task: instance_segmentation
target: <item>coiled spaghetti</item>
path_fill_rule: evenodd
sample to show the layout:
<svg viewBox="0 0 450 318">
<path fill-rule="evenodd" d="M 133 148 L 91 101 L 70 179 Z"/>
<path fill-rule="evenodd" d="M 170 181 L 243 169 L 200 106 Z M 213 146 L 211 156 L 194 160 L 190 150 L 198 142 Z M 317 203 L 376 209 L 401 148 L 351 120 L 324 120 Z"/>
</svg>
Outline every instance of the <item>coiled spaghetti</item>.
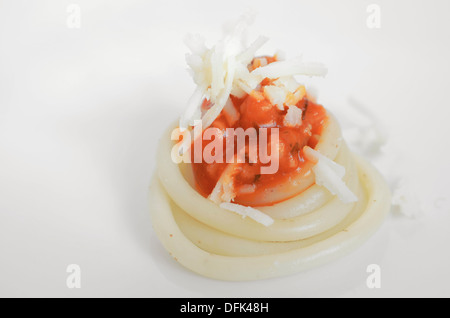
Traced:
<svg viewBox="0 0 450 318">
<path fill-rule="evenodd" d="M 390 192 L 383 178 L 369 163 L 351 153 L 343 141 L 336 121 L 330 116 L 331 124 L 327 126 L 317 147 L 332 160 L 346 167 L 345 184 L 359 197 L 356 203 L 344 203 L 323 187 L 314 185 L 295 197 L 277 204 L 259 209 L 275 219 L 274 224 L 268 227 L 223 209 L 199 194 L 193 187 L 186 168 L 187 164 L 178 165 L 169 160 L 172 144 L 169 137 L 169 131 L 161 140 L 158 151 L 158 173 L 154 178 L 151 186 L 150 199 L 153 224 L 159 238 L 165 247 L 178 262 L 195 272 L 212 278 L 226 280 L 251 280 L 286 275 L 322 264 L 345 254 L 359 245 L 377 229 L 390 207 Z"/>
<path fill-rule="evenodd" d="M 254 53 L 267 39 L 261 36 L 248 47 L 243 47 L 243 32 L 249 20 L 245 16 L 223 40 L 210 49 L 196 36 L 188 44 L 192 52 L 187 58 L 197 88 L 178 124 L 171 125 L 160 141 L 157 160 L 157 172 L 153 179 L 150 191 L 151 214 L 155 231 L 165 247 L 178 262 L 195 272 L 208 277 L 225 280 L 251 280 L 286 275 L 328 262 L 352 250 L 372 234 L 381 223 L 390 206 L 390 193 L 385 181 L 371 165 L 351 152 L 343 140 L 340 128 L 335 118 L 307 94 L 305 87 L 297 82 L 293 75 L 324 76 L 328 70 L 320 63 L 306 63 L 299 59 L 288 61 L 280 60 L 277 55 L 255 57 Z M 171 157 L 172 153 L 185 155 L 188 148 L 195 148 L 198 140 L 204 157 L 206 149 L 214 148 L 214 154 L 201 162 L 181 163 Z M 176 148 L 171 133 L 176 130 L 186 132 L 181 148 Z M 232 131 L 245 131 L 259 139 L 259 144 L 239 140 L 239 134 Z M 276 169 L 267 174 L 265 157 L 270 152 L 271 156 L 275 155 Z M 230 162 L 221 160 L 240 156 L 241 160 Z M 204 138 L 215 131 L 214 144 L 211 138 Z M 233 145 L 231 154 L 221 152 Z M 225 141 L 216 148 L 216 141 Z M 251 157 L 258 151 L 259 158 Z"/>
</svg>

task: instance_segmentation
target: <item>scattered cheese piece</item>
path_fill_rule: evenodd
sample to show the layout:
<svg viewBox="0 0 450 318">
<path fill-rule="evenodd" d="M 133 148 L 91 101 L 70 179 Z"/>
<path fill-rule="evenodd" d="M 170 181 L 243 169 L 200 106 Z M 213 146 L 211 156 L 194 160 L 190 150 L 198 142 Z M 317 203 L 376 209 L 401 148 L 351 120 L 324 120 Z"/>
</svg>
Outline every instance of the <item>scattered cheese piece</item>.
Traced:
<svg viewBox="0 0 450 318">
<path fill-rule="evenodd" d="M 208 198 L 215 203 L 218 204 L 222 202 L 229 202 L 233 200 L 236 196 L 233 179 L 235 174 L 239 173 L 242 169 L 238 163 L 236 157 L 234 157 L 233 164 L 229 164 L 226 168 L 222 173 L 213 190 Z"/>
<path fill-rule="evenodd" d="M 297 127 L 301 126 L 302 122 L 302 110 L 296 106 L 292 106 L 290 105 L 289 104 L 288 109 L 283 121 L 284 125 L 290 127 Z"/>
<path fill-rule="evenodd" d="M 409 177 L 401 177 L 397 184 L 394 188 L 392 198 L 393 211 L 400 213 L 407 217 L 412 218 L 418 218 L 424 215 L 424 209 L 423 209 L 419 191 L 415 187 L 415 180 Z"/>
<path fill-rule="evenodd" d="M 286 59 L 286 53 L 284 51 L 280 50 L 278 50 L 275 55 L 275 56 L 278 61 L 282 61 Z"/>
<path fill-rule="evenodd" d="M 318 76 L 325 76 L 327 73 L 327 69 L 323 64 L 319 63 L 311 62 L 309 63 L 303 62 L 298 59 L 293 59 L 295 60 L 278 61 L 256 69 L 250 73 L 261 78 L 261 80 L 265 78 L 277 78 L 285 76 L 297 75 Z"/>
<path fill-rule="evenodd" d="M 219 181 L 216 184 L 213 190 L 209 196 L 208 198 L 215 203 L 218 204 L 223 201 L 221 199 L 221 194 L 223 190 L 223 186 L 219 179 Z"/>
<path fill-rule="evenodd" d="M 258 49 L 262 47 L 269 39 L 267 37 L 263 36 L 259 36 L 250 46 L 241 53 L 239 54 L 238 58 L 244 63 L 248 64 L 251 62 L 255 55 Z"/>
<path fill-rule="evenodd" d="M 240 165 L 236 164 L 230 164 L 225 170 L 222 174 L 208 198 L 212 201 L 217 204 L 222 208 L 239 214 L 245 217 L 249 217 L 258 222 L 266 226 L 270 226 L 274 222 L 272 218 L 262 212 L 251 207 L 247 207 L 237 204 L 231 202 L 236 196 L 233 179 L 235 174 L 240 173 Z"/>
<path fill-rule="evenodd" d="M 275 222 L 274 221 L 271 217 L 256 209 L 251 207 L 248 207 L 233 203 L 228 202 L 224 202 L 220 204 L 221 208 L 234 212 L 242 216 L 243 218 L 248 217 L 263 225 L 267 227 L 273 224 Z"/>
<path fill-rule="evenodd" d="M 227 118 L 229 122 L 230 126 L 233 126 L 235 122 L 239 120 L 240 116 L 240 114 L 236 109 L 231 99 L 228 99 L 224 107 L 224 113 Z"/>
<path fill-rule="evenodd" d="M 222 202 L 228 202 L 232 201 L 235 197 L 236 195 L 234 191 L 234 187 L 232 181 L 230 180 L 221 180 L 224 178 L 220 178 L 208 198 L 212 201 L 217 204 L 219 204 Z M 224 182 L 227 181 L 229 182 Z"/>
<path fill-rule="evenodd" d="M 181 131 L 185 131 L 188 126 L 193 125 L 193 123 L 195 119 L 199 119 L 201 115 L 201 110 L 199 106 L 201 105 L 203 97 L 203 95 L 202 91 L 200 87 L 196 87 L 198 88 L 196 89 L 191 97 L 188 102 L 187 107 L 183 116 L 181 116 L 179 124 L 180 128 Z"/>
<path fill-rule="evenodd" d="M 184 41 L 192 52 L 185 57 L 194 81 L 197 85 L 197 89 L 189 101 L 186 111 L 180 120 L 180 129 L 187 129 L 196 120 L 202 120 L 203 129 L 207 129 L 219 115 L 226 104 L 231 94 L 241 98 L 255 89 L 264 78 L 276 79 L 282 77 L 295 75 L 324 76 L 328 72 L 322 64 L 316 63 L 306 63 L 298 59 L 287 61 L 279 61 L 265 65 L 268 61 L 262 57 L 258 61 L 259 67 L 249 73 L 248 66 L 258 49 L 267 42 L 268 38 L 260 36 L 248 48 L 244 44 L 244 34 L 247 28 L 253 22 L 253 17 L 249 14 L 244 14 L 222 40 L 211 48 L 206 47 L 203 37 L 190 35 Z M 276 104 L 281 110 L 286 99 L 285 94 L 277 92 L 273 98 L 277 100 Z M 203 116 L 200 110 L 203 98 L 208 99 L 212 105 Z M 292 105 L 302 95 L 294 91 L 294 98 L 289 97 Z M 282 54 L 276 53 L 279 60 L 283 59 Z"/>
<path fill-rule="evenodd" d="M 273 83 L 278 86 L 284 87 L 291 93 L 295 93 L 295 92 L 298 88 L 300 85 L 295 79 L 293 76 L 283 76 L 285 77 L 281 77 L 274 81 Z"/>
<path fill-rule="evenodd" d="M 280 110 L 284 110 L 284 105 L 286 98 L 288 92 L 284 88 L 276 86 L 270 85 L 268 86 L 264 86 L 264 95 L 268 98 L 272 105 L 276 105 Z"/>
<path fill-rule="evenodd" d="M 288 93 L 286 100 L 286 103 L 291 105 L 295 105 L 302 99 L 306 96 L 306 91 L 304 86 L 302 85 L 301 85 L 292 93 Z"/>
<path fill-rule="evenodd" d="M 305 145 L 303 152 L 307 159 L 315 161 L 316 165 L 312 169 L 315 175 L 317 185 L 323 186 L 329 190 L 333 195 L 337 195 L 342 202 L 346 203 L 359 201 L 357 197 L 347 186 L 342 180 L 342 179 L 345 174 L 345 168 L 331 160 L 317 151 Z"/>
<path fill-rule="evenodd" d="M 255 192 L 256 188 L 256 186 L 253 182 L 253 184 L 248 184 L 244 185 L 239 188 L 239 193 L 244 194 L 252 193 Z"/>
</svg>

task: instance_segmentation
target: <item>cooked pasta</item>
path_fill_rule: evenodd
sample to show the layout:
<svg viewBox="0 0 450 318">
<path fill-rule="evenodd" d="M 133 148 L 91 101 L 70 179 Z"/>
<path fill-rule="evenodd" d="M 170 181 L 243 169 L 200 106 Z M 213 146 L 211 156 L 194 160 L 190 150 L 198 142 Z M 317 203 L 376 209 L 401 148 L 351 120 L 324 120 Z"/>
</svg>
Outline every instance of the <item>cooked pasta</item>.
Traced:
<svg viewBox="0 0 450 318">
<path fill-rule="evenodd" d="M 328 262 L 354 249 L 377 229 L 390 207 L 390 192 L 382 176 L 367 162 L 351 152 L 342 137 L 337 119 L 308 96 L 304 86 L 297 83 L 293 74 L 324 75 L 327 71 L 321 64 L 298 61 L 280 61 L 277 56 L 254 57 L 255 51 L 266 39 L 260 38 L 247 48 L 240 46 L 241 33 L 247 22 L 243 18 L 229 36 L 210 50 L 196 39 L 189 45 L 194 52 L 187 58 L 198 87 L 179 123 L 172 124 L 161 139 L 158 150 L 157 169 L 150 188 L 150 201 L 153 225 L 157 235 L 164 246 L 178 262 L 195 272 L 208 277 L 225 280 L 255 280 L 289 274 Z M 254 137 L 259 143 L 251 144 L 251 133 L 239 147 L 239 136 L 232 131 L 257 129 Z M 277 169 L 268 174 L 268 164 L 261 152 L 264 147 L 272 165 L 276 157 Z M 204 156 L 213 144 L 215 149 L 210 153 L 217 161 L 205 160 Z M 172 160 L 175 153 L 189 160 Z M 215 134 L 213 138 L 205 138 L 208 129 Z M 177 130 L 181 133 L 173 140 L 173 132 Z M 199 162 L 195 151 L 204 157 Z"/>
</svg>

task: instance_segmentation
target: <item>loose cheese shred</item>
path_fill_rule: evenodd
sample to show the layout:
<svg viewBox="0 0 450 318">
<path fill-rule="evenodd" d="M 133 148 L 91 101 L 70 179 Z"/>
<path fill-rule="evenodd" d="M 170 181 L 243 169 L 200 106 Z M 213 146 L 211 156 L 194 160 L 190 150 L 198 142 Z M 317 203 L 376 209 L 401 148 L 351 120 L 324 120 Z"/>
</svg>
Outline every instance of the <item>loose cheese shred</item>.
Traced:
<svg viewBox="0 0 450 318">
<path fill-rule="evenodd" d="M 327 73 L 327 69 L 323 64 L 314 62 L 312 63 L 303 62 L 298 59 L 293 59 L 295 60 L 278 61 L 256 69 L 250 74 L 257 76 L 262 79 L 267 78 L 277 78 L 285 76 L 299 75 L 316 76 L 325 76 Z"/>
<path fill-rule="evenodd" d="M 307 146 L 302 149 L 307 159 L 317 162 L 313 169 L 312 169 L 315 175 L 316 184 L 323 186 L 329 190 L 333 195 L 337 195 L 342 202 L 347 203 L 359 201 L 357 197 L 346 185 L 342 180 L 345 174 L 345 168 L 321 154 L 317 151 Z"/>
<path fill-rule="evenodd" d="M 241 205 L 228 202 L 224 202 L 220 204 L 221 208 L 234 212 L 242 216 L 243 218 L 248 217 L 256 221 L 257 222 L 262 224 L 267 227 L 273 224 L 274 220 L 269 216 L 254 208 L 250 207 L 243 206 Z"/>
<path fill-rule="evenodd" d="M 238 164 L 229 164 L 220 177 L 215 186 L 213 190 L 209 196 L 209 199 L 215 203 L 218 204 L 222 202 L 230 202 L 235 198 L 236 194 L 234 188 L 233 179 L 236 173 L 239 173 L 239 168 Z"/>
<path fill-rule="evenodd" d="M 285 89 L 281 87 L 271 85 L 269 86 L 265 86 L 264 89 L 264 95 L 268 98 L 272 105 L 276 105 L 280 110 L 284 110 L 284 105 L 288 91 Z"/>
<path fill-rule="evenodd" d="M 180 129 L 187 129 L 196 120 L 201 119 L 204 130 L 219 116 L 231 93 L 239 98 L 245 93 L 250 94 L 264 78 L 274 79 L 296 75 L 319 76 L 324 76 L 327 72 L 326 68 L 320 63 L 306 63 L 297 58 L 290 61 L 279 61 L 268 64 L 263 58 L 258 61 L 260 67 L 250 72 L 247 67 L 254 57 L 258 49 L 268 41 L 267 37 L 259 36 L 249 47 L 243 45 L 243 33 L 252 21 L 252 17 L 244 14 L 227 35 L 209 50 L 205 45 L 203 37 L 190 35 L 184 40 L 192 53 L 185 56 L 193 78 L 198 87 L 189 101 L 188 106 L 180 121 Z M 286 96 L 285 92 L 278 89 L 270 88 L 268 94 L 275 102 L 278 108 L 282 109 Z M 203 98 L 207 98 L 213 104 L 202 117 L 200 109 Z"/>
<path fill-rule="evenodd" d="M 301 126 L 302 122 L 302 110 L 295 106 L 290 106 L 289 104 L 288 109 L 283 122 L 285 126 L 292 127 L 296 127 Z"/>
</svg>

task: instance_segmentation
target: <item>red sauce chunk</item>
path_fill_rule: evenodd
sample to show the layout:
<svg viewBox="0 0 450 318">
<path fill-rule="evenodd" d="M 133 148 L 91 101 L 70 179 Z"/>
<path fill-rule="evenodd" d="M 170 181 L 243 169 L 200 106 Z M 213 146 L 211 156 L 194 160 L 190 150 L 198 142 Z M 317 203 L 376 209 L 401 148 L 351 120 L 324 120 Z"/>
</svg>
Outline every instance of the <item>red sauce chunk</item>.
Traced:
<svg viewBox="0 0 450 318">
<path fill-rule="evenodd" d="M 289 178 L 301 172 L 307 162 L 303 155 L 302 150 L 305 145 L 315 148 L 320 138 L 324 124 L 327 118 L 325 109 L 320 105 L 304 97 L 295 106 L 302 110 L 302 123 L 298 126 L 286 126 L 283 121 L 287 111 L 287 107 L 282 111 L 263 96 L 264 86 L 272 84 L 270 80 L 265 79 L 258 88 L 250 94 L 240 98 L 230 95 L 234 109 L 234 116 L 230 116 L 230 112 L 224 109 L 210 126 L 220 129 L 224 134 L 226 128 L 255 128 L 257 132 L 259 128 L 268 128 L 267 148 L 270 156 L 270 129 L 279 128 L 279 168 L 274 174 L 261 174 L 261 167 L 270 165 L 270 163 L 264 164 L 260 161 L 259 150 L 257 161 L 253 163 L 249 162 L 249 145 L 248 138 L 245 139 L 245 163 L 239 163 L 238 173 L 233 176 L 233 184 L 236 194 L 233 202 L 240 204 L 251 202 L 253 197 L 260 196 L 266 188 L 275 186 L 280 183 L 289 182 Z M 226 143 L 223 142 L 223 163 L 214 162 L 208 163 L 203 160 L 201 163 L 192 163 L 192 167 L 196 185 L 198 192 L 206 197 L 211 193 L 225 169 L 231 163 L 226 163 Z M 202 150 L 212 141 L 206 140 L 202 137 Z M 236 156 L 238 142 L 234 139 L 234 150 Z M 208 108 L 208 103 L 204 102 L 203 108 Z M 259 64 L 253 60 L 253 64 Z M 261 65 L 253 65 L 254 68 Z M 258 146 L 260 141 L 258 136 Z"/>
</svg>

